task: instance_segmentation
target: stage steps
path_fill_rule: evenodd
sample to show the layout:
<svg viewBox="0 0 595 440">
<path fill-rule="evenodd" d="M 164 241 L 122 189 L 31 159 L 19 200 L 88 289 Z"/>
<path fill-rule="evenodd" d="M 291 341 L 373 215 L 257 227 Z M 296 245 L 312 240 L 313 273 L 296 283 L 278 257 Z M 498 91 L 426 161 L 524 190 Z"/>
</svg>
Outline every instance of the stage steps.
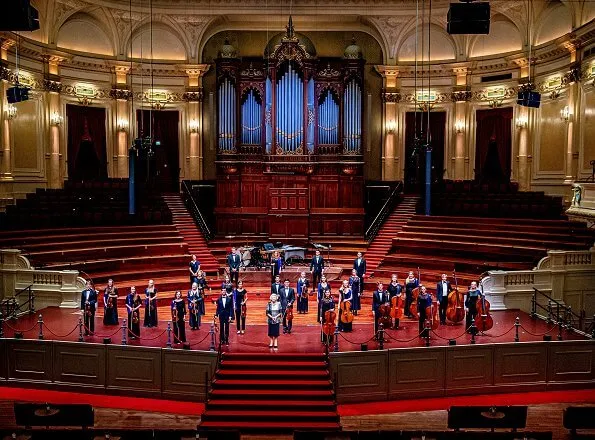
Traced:
<svg viewBox="0 0 595 440">
<path fill-rule="evenodd" d="M 206 407 L 198 429 L 236 429 L 242 432 L 291 432 L 295 430 L 340 430 L 339 418 L 325 355 L 306 353 L 224 353 L 215 377 Z"/>
<path fill-rule="evenodd" d="M 217 273 L 219 269 L 219 264 L 209 249 L 208 245 L 202 233 L 196 224 L 194 219 L 188 210 L 179 194 L 163 194 L 162 197 L 170 211 L 172 216 L 172 223 L 183 238 L 184 242 L 188 244 L 190 255 L 194 254 L 201 263 L 201 270 L 209 274 Z"/>
<path fill-rule="evenodd" d="M 415 195 L 406 195 L 395 208 L 383 225 L 374 240 L 370 243 L 365 256 L 367 263 L 367 270 L 370 272 L 378 268 L 387 254 L 390 250 L 392 246 L 392 241 L 407 223 L 407 221 L 415 215 L 419 196 Z"/>
</svg>

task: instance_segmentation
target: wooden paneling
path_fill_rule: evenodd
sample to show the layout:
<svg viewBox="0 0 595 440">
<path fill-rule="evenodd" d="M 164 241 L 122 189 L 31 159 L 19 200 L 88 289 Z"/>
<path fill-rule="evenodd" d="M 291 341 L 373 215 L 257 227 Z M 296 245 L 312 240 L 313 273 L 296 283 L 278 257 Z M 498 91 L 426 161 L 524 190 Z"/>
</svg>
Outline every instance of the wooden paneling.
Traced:
<svg viewBox="0 0 595 440">
<path fill-rule="evenodd" d="M 106 381 L 107 389 L 111 391 L 133 391 L 142 395 L 159 395 L 161 392 L 161 349 L 144 347 L 140 348 L 129 346 L 110 346 L 107 347 L 107 374 Z"/>
<path fill-rule="evenodd" d="M 395 349 L 389 350 L 389 399 L 406 396 L 411 398 L 426 396 L 430 393 L 434 396 L 438 396 L 443 395 L 445 384 L 446 362 L 446 347 L 428 347 L 430 348 L 412 349 Z"/>
<path fill-rule="evenodd" d="M 98 344 L 86 344 L 62 342 L 54 342 L 53 357 L 53 381 L 57 383 L 66 384 L 73 384 L 91 386 L 105 386 L 106 372 L 106 346 Z"/>
<path fill-rule="evenodd" d="M 0 339 L 0 381 L 1 379 L 5 379 L 7 378 L 7 374 L 8 360 L 6 350 L 6 340 L 2 339 Z"/>
<path fill-rule="evenodd" d="M 185 398 L 190 398 L 195 401 L 197 400 L 204 401 L 208 390 L 205 386 L 205 377 L 210 382 L 216 367 L 217 356 L 215 352 L 190 351 L 180 350 L 162 350 L 162 370 L 163 396 L 176 399 Z"/>
<path fill-rule="evenodd" d="M 337 402 L 366 401 L 385 400 L 387 395 L 388 351 L 371 351 L 369 352 L 362 352 L 334 353 L 331 356 L 331 373 L 336 379 Z"/>
<path fill-rule="evenodd" d="M 547 378 L 548 382 L 557 383 L 583 383 L 595 381 L 595 342 L 591 341 L 562 341 L 548 344 L 548 365 Z"/>
<path fill-rule="evenodd" d="M 524 384 L 537 385 L 545 385 L 546 376 L 547 358 L 547 346 L 541 343 L 521 343 L 517 344 L 499 344 L 494 346 L 494 385 L 514 385 L 516 386 Z"/>
<path fill-rule="evenodd" d="M 485 387 L 489 387 L 493 385 L 493 350 L 492 346 L 484 345 L 470 345 L 468 346 L 458 346 L 448 347 L 446 357 L 447 366 L 446 373 L 446 386 L 448 394 L 473 393 L 480 393 L 485 391 Z"/>
<path fill-rule="evenodd" d="M 6 348 L 8 356 L 8 374 L 9 380 L 13 380 L 31 382 L 41 381 L 50 382 L 52 379 L 52 341 L 24 340 L 6 340 Z"/>
</svg>

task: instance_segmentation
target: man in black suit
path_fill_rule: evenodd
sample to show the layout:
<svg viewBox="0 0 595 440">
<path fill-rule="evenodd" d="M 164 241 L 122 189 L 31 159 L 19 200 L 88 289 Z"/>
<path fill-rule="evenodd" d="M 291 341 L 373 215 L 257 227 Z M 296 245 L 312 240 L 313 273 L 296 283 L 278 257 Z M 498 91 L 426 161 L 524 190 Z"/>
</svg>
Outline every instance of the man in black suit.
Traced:
<svg viewBox="0 0 595 440">
<path fill-rule="evenodd" d="M 363 257 L 362 252 L 357 252 L 357 258 L 354 260 L 353 269 L 355 269 L 358 276 L 360 280 L 360 285 L 359 283 L 360 291 L 359 289 L 360 297 L 363 293 L 364 289 L 364 279 L 366 272 L 366 261 Z"/>
<path fill-rule="evenodd" d="M 235 281 L 235 285 L 237 288 L 237 284 L 239 277 L 239 272 L 241 264 L 241 259 L 237 252 L 235 247 L 231 247 L 231 253 L 227 257 L 227 261 L 229 269 L 230 276 L 230 280 L 233 284 Z"/>
<path fill-rule="evenodd" d="M 271 283 L 271 294 L 275 294 L 279 296 L 279 299 L 281 295 L 281 291 L 283 287 L 283 284 L 280 283 L 280 277 L 281 276 L 277 275 L 275 277 L 275 281 L 272 285 Z"/>
<path fill-rule="evenodd" d="M 446 323 L 446 312 L 448 304 L 448 294 L 454 289 L 452 289 L 450 281 L 447 280 L 447 275 L 442 273 L 441 277 L 441 281 L 437 283 L 436 292 L 436 297 L 439 304 L 439 312 L 440 324 L 445 325 Z"/>
<path fill-rule="evenodd" d="M 232 299 L 228 297 L 225 289 L 223 288 L 221 291 L 221 296 L 217 299 L 216 308 L 216 315 L 215 317 L 219 319 L 220 333 L 220 339 L 222 344 L 229 344 L 228 337 L 229 339 L 229 323 L 233 315 L 233 308 Z"/>
<path fill-rule="evenodd" d="M 84 316 L 85 336 L 89 336 L 89 332 L 94 333 L 94 320 L 96 308 L 97 300 L 97 291 L 92 288 L 90 280 L 87 280 L 85 289 L 81 292 L 81 303 L 80 307 L 83 312 Z"/>
<path fill-rule="evenodd" d="M 383 283 L 379 282 L 377 286 L 377 290 L 373 294 L 372 309 L 374 317 L 374 329 L 375 339 L 377 338 L 378 326 L 379 311 L 379 307 L 383 304 L 389 304 L 389 296 L 388 291 L 384 290 Z"/>
<path fill-rule="evenodd" d="M 295 293 L 294 289 L 290 287 L 290 283 L 289 279 L 285 279 L 283 288 L 281 288 L 280 299 L 283 316 L 283 333 L 291 334 L 292 324 L 292 320 L 288 321 L 286 318 L 286 311 L 288 307 L 292 306 L 295 300 Z"/>
<path fill-rule="evenodd" d="M 310 268 L 311 274 L 312 272 L 313 288 L 317 289 L 321 279 L 321 277 L 324 272 L 324 260 L 321 255 L 320 250 L 315 250 L 315 256 L 312 258 Z"/>
</svg>

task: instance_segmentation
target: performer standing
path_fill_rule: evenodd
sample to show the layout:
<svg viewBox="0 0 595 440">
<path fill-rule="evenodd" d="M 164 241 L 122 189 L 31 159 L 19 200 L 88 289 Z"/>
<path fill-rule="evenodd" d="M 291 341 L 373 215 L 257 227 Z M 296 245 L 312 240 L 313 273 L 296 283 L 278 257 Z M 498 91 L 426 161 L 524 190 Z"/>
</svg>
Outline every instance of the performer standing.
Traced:
<svg viewBox="0 0 595 440">
<path fill-rule="evenodd" d="M 326 276 L 322 275 L 320 279 L 320 283 L 317 286 L 317 297 L 318 305 L 317 303 L 318 311 L 319 313 L 320 311 L 320 303 L 324 295 L 325 290 L 329 290 L 329 294 L 331 291 L 330 286 L 326 280 Z M 320 316 L 319 314 L 317 318 L 319 322 L 320 320 Z"/>
<path fill-rule="evenodd" d="M 348 281 L 348 283 L 352 291 L 353 299 L 352 306 L 353 314 L 357 316 L 359 310 L 361 310 L 360 289 L 361 285 L 360 278 L 357 274 L 356 269 L 352 269 L 351 275 Z"/>
<path fill-rule="evenodd" d="M 328 310 L 335 310 L 335 303 L 331 295 L 330 289 L 326 288 L 323 292 L 322 298 L 319 303 L 319 309 L 318 313 L 319 317 L 319 321 L 323 327 L 326 322 L 325 319 L 325 315 Z M 325 343 L 330 345 L 332 343 L 333 335 L 325 335 L 322 327 L 321 329 L 321 342 Z"/>
<path fill-rule="evenodd" d="M 389 301 L 388 293 L 384 290 L 384 286 L 382 282 L 378 282 L 376 291 L 374 291 L 372 299 L 372 308 L 374 323 L 374 338 L 377 339 L 378 329 L 378 323 L 380 315 L 379 310 L 380 306 L 384 304 L 388 305 Z"/>
<path fill-rule="evenodd" d="M 356 271 L 357 275 L 360 279 L 360 290 L 359 292 L 362 296 L 364 289 L 364 279 L 366 275 L 366 261 L 363 257 L 362 252 L 358 252 L 357 257 L 354 261 L 353 267 Z"/>
<path fill-rule="evenodd" d="M 269 344 L 269 348 L 277 349 L 278 345 L 279 327 L 282 313 L 281 309 L 281 305 L 278 301 L 278 296 L 274 293 L 270 295 L 270 300 L 267 305 L 266 312 L 268 327 Z"/>
<path fill-rule="evenodd" d="M 450 283 L 447 279 L 447 275 L 442 273 L 441 277 L 441 281 L 437 283 L 436 291 L 436 295 L 439 305 L 439 317 L 441 325 L 446 325 L 446 314 L 448 303 L 448 297 L 449 293 L 453 290 Z"/>
<path fill-rule="evenodd" d="M 243 281 L 239 279 L 237 288 L 233 291 L 233 300 L 236 323 L 237 330 L 237 334 L 245 334 L 246 323 L 247 291 L 243 287 Z"/>
<path fill-rule="evenodd" d="M 198 288 L 198 282 L 193 282 L 191 289 L 187 293 L 188 308 L 189 316 L 189 323 L 191 330 L 195 330 L 200 329 L 201 321 L 201 316 L 204 315 L 204 301 L 200 291 Z M 200 309 L 202 304 L 202 310 Z"/>
<path fill-rule="evenodd" d="M 239 278 L 239 272 L 241 264 L 241 257 L 237 254 L 236 247 L 231 247 L 231 253 L 228 255 L 227 260 L 229 271 L 230 278 L 231 282 L 235 281 L 236 285 Z"/>
<path fill-rule="evenodd" d="M 81 293 L 81 305 L 80 307 L 83 312 L 84 316 L 85 336 L 89 336 L 89 332 L 94 334 L 94 321 L 96 309 L 97 301 L 97 292 L 93 287 L 92 289 L 91 281 L 87 279 L 85 289 Z"/>
<path fill-rule="evenodd" d="M 198 278 L 198 273 L 200 269 L 200 262 L 197 260 L 196 255 L 193 254 L 191 260 L 189 264 L 190 279 L 190 283 L 192 286 L 192 283 L 196 282 Z"/>
<path fill-rule="evenodd" d="M 142 305 L 142 300 L 136 290 L 135 286 L 130 286 L 130 293 L 126 297 L 125 303 L 126 305 L 128 317 L 128 326 L 130 338 L 133 339 L 140 337 L 140 308 Z"/>
<path fill-rule="evenodd" d="M 108 284 L 104 292 L 104 316 L 103 321 L 104 325 L 119 325 L 118 319 L 117 302 L 118 297 L 117 288 L 115 287 L 112 279 L 108 279 Z"/>
<path fill-rule="evenodd" d="M 412 271 L 410 271 L 405 281 L 405 289 L 406 295 L 405 308 L 404 312 L 406 316 L 411 318 L 412 316 L 410 309 L 411 304 L 413 300 L 413 295 L 412 291 L 419 286 L 419 280 L 417 279 Z"/>
<path fill-rule="evenodd" d="M 476 283 L 474 280 L 469 288 L 465 298 L 465 302 L 464 302 L 466 314 L 466 327 L 467 333 L 471 333 L 471 329 L 472 321 L 476 318 L 477 314 L 477 301 L 481 298 L 482 294 L 478 288 Z"/>
<path fill-rule="evenodd" d="M 182 296 L 181 291 L 175 291 L 175 297 L 171 303 L 172 321 L 173 325 L 174 337 L 174 343 L 182 343 L 186 342 L 185 327 L 186 304 Z"/>
<path fill-rule="evenodd" d="M 314 286 L 317 286 L 320 281 L 323 274 L 325 265 L 323 257 L 321 255 L 320 250 L 317 249 L 315 252 L 315 256 L 312 258 L 310 266 L 310 271 L 312 275 L 312 282 Z"/>
<path fill-rule="evenodd" d="M 216 307 L 216 311 L 215 318 L 219 318 L 220 334 L 220 338 L 221 344 L 229 345 L 229 324 L 231 320 L 233 313 L 233 308 L 232 299 L 228 297 L 226 291 L 223 289 L 221 289 L 221 296 L 217 300 Z"/>
<path fill-rule="evenodd" d="M 402 286 L 398 282 L 397 275 L 392 273 L 391 279 L 391 283 L 388 285 L 389 301 L 392 307 L 392 298 L 396 296 L 401 296 L 402 292 Z M 395 317 L 394 324 L 394 329 L 398 328 L 400 324 L 400 319 Z"/>
<path fill-rule="evenodd" d="M 197 280 L 199 295 L 202 300 L 203 301 L 199 301 L 199 312 L 203 315 L 205 315 L 205 307 L 206 295 L 205 291 L 207 287 L 210 293 L 211 288 L 208 284 L 207 280 L 203 271 L 199 271 L 198 274 L 198 280 Z"/>
<path fill-rule="evenodd" d="M 287 320 L 287 309 L 293 306 L 295 299 L 295 293 L 294 289 L 290 287 L 290 283 L 289 279 L 284 279 L 284 286 L 281 290 L 281 294 L 280 299 L 282 309 L 283 317 L 283 333 L 291 334 L 292 326 L 292 320 Z"/>
<path fill-rule="evenodd" d="M 272 282 L 274 281 L 276 276 L 280 276 L 281 271 L 283 266 L 283 259 L 278 251 L 274 251 L 271 261 L 271 278 Z"/>
<path fill-rule="evenodd" d="M 274 294 L 278 295 L 279 298 L 281 294 L 281 290 L 283 286 L 280 281 L 280 277 L 281 276 L 277 275 L 274 282 L 271 286 L 271 293 Z"/>
<path fill-rule="evenodd" d="M 306 277 L 306 273 L 301 271 L 300 277 L 297 282 L 297 293 L 298 297 L 297 302 L 297 308 L 298 314 L 304 314 L 308 313 L 308 295 L 309 281 Z"/>
<path fill-rule="evenodd" d="M 352 331 L 352 322 L 342 322 L 341 318 L 343 314 L 344 304 L 349 301 L 350 305 L 350 308 L 353 303 L 353 294 L 352 290 L 349 286 L 349 280 L 343 280 L 342 286 L 339 290 L 339 315 L 338 322 L 339 330 L 344 332 L 348 332 Z"/>
<path fill-rule="evenodd" d="M 419 333 L 420 337 L 425 337 L 427 336 L 425 328 L 425 324 L 426 320 L 432 318 L 426 314 L 426 309 L 432 305 L 432 297 L 427 291 L 425 286 L 421 285 L 420 290 L 417 301 L 418 312 L 419 318 L 418 317 Z"/>
<path fill-rule="evenodd" d="M 157 290 L 154 285 L 154 281 L 149 279 L 148 286 L 145 290 L 145 306 L 144 327 L 158 327 L 157 310 Z"/>
<path fill-rule="evenodd" d="M 225 289 L 227 296 L 231 296 L 233 294 L 233 290 L 234 288 L 230 277 L 226 274 L 222 283 L 221 288 Z"/>
</svg>

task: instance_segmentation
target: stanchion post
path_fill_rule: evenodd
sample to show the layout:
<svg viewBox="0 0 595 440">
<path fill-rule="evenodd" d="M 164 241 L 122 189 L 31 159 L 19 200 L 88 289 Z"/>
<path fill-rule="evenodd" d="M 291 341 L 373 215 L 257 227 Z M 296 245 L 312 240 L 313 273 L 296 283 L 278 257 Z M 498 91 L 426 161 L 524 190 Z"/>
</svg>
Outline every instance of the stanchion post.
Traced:
<svg viewBox="0 0 595 440">
<path fill-rule="evenodd" d="M 43 340 L 44 339 L 43 330 L 43 321 L 42 314 L 39 314 L 38 319 L 39 331 L 38 338 L 39 340 Z"/>
<path fill-rule="evenodd" d="M 566 311 L 564 322 L 565 322 L 565 327 L 566 329 L 570 329 L 571 328 L 572 312 L 571 306 L 567 306 Z"/>
<path fill-rule="evenodd" d="M 335 328 L 334 337 L 334 343 L 333 350 L 334 352 L 338 352 L 339 350 L 339 343 L 338 341 L 339 337 L 339 333 L 338 324 Z"/>
<path fill-rule="evenodd" d="M 384 349 L 384 327 L 383 323 L 380 323 L 378 327 L 378 339 L 379 349 L 382 350 Z"/>
<path fill-rule="evenodd" d="M 83 342 L 84 341 L 83 334 L 83 321 L 82 317 L 79 317 L 78 325 L 79 329 L 79 335 L 78 340 L 79 342 Z"/>
<path fill-rule="evenodd" d="M 515 336 L 514 340 L 515 342 L 519 342 L 520 340 L 519 335 L 520 319 L 521 318 L 517 317 L 515 319 Z"/>
<path fill-rule="evenodd" d="M 122 327 L 122 339 L 121 344 L 123 345 L 127 345 L 127 320 L 125 319 L 123 319 L 121 329 Z"/>
<path fill-rule="evenodd" d="M 210 347 L 209 349 L 210 351 L 214 351 L 216 350 L 215 339 L 215 334 L 214 323 L 211 323 L 209 332 L 211 337 Z"/>
<path fill-rule="evenodd" d="M 425 346 L 428 347 L 430 346 L 430 331 L 431 329 L 428 321 L 426 321 L 424 325 L 425 335 L 424 334 L 425 340 Z"/>
<path fill-rule="evenodd" d="M 557 340 L 560 341 L 562 340 L 562 322 L 558 322 L 558 331 Z"/>
<path fill-rule="evenodd" d="M 551 300 L 548 300 L 547 317 L 547 322 L 550 323 L 552 322 L 552 304 Z"/>
<path fill-rule="evenodd" d="M 470 327 L 471 333 L 471 340 L 470 342 L 471 344 L 475 344 L 476 343 L 475 338 L 477 332 L 477 328 L 475 322 L 475 318 L 472 318 L 471 329 Z"/>
<path fill-rule="evenodd" d="M 556 321 L 560 321 L 560 304 L 558 303 L 556 303 Z"/>
<path fill-rule="evenodd" d="M 536 293 L 534 290 L 534 292 L 531 299 L 531 313 L 530 315 L 532 319 L 534 319 L 536 318 L 537 310 L 536 312 L 537 306 L 536 301 Z"/>
<path fill-rule="evenodd" d="M 166 333 L 167 331 L 167 342 L 166 344 L 168 348 L 170 348 L 172 347 L 171 334 L 171 321 L 168 321 L 167 326 Z"/>
</svg>

